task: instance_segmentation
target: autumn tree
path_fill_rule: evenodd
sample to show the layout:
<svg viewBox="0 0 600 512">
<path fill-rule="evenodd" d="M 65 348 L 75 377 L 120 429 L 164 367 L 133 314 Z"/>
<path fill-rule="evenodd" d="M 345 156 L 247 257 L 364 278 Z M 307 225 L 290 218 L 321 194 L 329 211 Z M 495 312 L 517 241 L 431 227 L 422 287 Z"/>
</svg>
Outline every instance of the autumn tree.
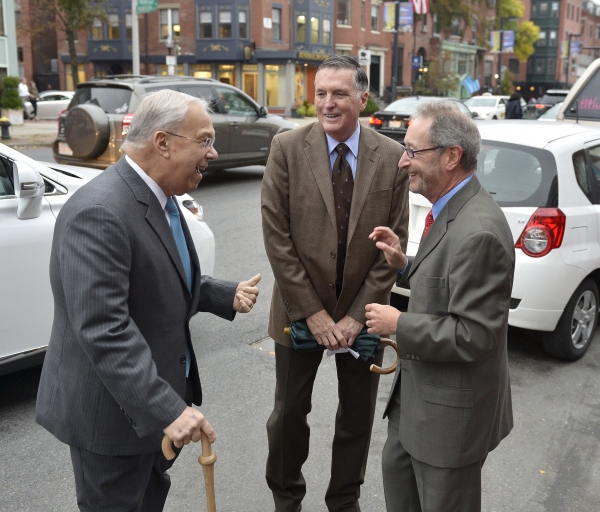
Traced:
<svg viewBox="0 0 600 512">
<path fill-rule="evenodd" d="M 520 22 L 523 16 L 525 8 L 524 4 L 518 0 L 499 0 L 497 7 L 497 16 L 495 20 L 495 30 L 501 29 L 501 19 L 506 18 L 502 28 L 505 30 L 514 30 L 515 35 L 514 44 L 514 51 L 515 55 L 520 62 L 526 62 L 531 55 L 535 52 L 534 44 L 537 40 L 541 29 L 531 21 Z"/>
</svg>

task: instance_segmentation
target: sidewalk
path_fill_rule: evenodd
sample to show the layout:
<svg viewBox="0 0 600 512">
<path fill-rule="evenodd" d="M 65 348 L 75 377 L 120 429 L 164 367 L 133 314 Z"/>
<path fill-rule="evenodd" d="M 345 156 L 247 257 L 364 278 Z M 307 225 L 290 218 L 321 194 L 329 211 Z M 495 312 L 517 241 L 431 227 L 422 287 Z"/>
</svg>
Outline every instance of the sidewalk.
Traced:
<svg viewBox="0 0 600 512">
<path fill-rule="evenodd" d="M 6 145 L 18 149 L 24 147 L 45 146 L 50 147 L 57 135 L 58 129 L 58 122 L 55 120 L 45 120 L 35 121 L 25 120 L 23 125 L 13 125 L 9 127 L 10 139 L 2 139 L 1 142 Z"/>
</svg>

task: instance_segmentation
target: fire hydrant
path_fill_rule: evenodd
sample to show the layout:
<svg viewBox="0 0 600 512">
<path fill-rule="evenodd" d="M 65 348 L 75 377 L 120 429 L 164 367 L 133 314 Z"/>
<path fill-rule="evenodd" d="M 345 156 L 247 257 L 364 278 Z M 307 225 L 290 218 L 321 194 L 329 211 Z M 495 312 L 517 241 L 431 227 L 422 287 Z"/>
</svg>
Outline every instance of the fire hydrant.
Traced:
<svg viewBox="0 0 600 512">
<path fill-rule="evenodd" d="M 1 118 L 0 116 L 1 137 L 2 140 L 11 139 L 10 135 L 9 128 L 11 124 L 8 118 L 4 116 L 2 116 Z"/>
</svg>

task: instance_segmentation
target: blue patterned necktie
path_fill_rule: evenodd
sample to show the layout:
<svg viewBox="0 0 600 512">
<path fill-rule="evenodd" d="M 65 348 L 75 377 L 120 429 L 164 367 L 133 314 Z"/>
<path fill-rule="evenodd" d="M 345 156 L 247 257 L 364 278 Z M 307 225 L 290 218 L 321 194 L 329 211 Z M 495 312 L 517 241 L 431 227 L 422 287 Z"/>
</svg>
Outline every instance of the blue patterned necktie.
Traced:
<svg viewBox="0 0 600 512">
<path fill-rule="evenodd" d="M 171 228 L 173 235 L 183 266 L 186 278 L 188 289 L 191 294 L 192 288 L 192 275 L 191 262 L 187 245 L 181 223 L 181 219 L 179 211 L 172 197 L 168 197 L 166 205 L 166 209 L 169 215 Z M 188 377 L 191 363 L 191 352 L 186 342 L 186 377 Z"/>
</svg>

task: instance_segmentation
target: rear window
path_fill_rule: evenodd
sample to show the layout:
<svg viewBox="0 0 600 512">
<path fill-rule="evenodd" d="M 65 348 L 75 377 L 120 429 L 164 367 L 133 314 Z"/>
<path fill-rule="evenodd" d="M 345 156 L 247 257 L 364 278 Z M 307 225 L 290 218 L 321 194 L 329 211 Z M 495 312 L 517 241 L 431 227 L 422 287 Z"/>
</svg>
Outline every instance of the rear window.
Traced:
<svg viewBox="0 0 600 512">
<path fill-rule="evenodd" d="M 576 119 L 577 116 L 582 119 L 600 120 L 600 73 L 595 73 L 586 84 L 582 87 L 577 95 L 565 111 L 564 117 L 568 119 Z"/>
<path fill-rule="evenodd" d="M 94 104 L 103 109 L 106 114 L 124 114 L 128 112 L 132 91 L 129 89 L 114 87 L 85 86 L 77 88 L 74 98 L 70 104 L 70 107 L 83 104 Z"/>
<path fill-rule="evenodd" d="M 482 147 L 479 155 L 476 175 L 483 186 L 492 196 L 501 207 L 546 207 L 557 206 L 557 172 L 556 165 L 553 155 L 547 151 L 522 146 L 510 145 L 493 141 L 482 141 Z"/>
<path fill-rule="evenodd" d="M 544 94 L 544 95 L 540 101 L 540 103 L 550 104 L 554 104 L 558 102 L 564 101 L 568 93 L 566 90 L 564 94 L 547 94 L 549 93 Z"/>
</svg>

